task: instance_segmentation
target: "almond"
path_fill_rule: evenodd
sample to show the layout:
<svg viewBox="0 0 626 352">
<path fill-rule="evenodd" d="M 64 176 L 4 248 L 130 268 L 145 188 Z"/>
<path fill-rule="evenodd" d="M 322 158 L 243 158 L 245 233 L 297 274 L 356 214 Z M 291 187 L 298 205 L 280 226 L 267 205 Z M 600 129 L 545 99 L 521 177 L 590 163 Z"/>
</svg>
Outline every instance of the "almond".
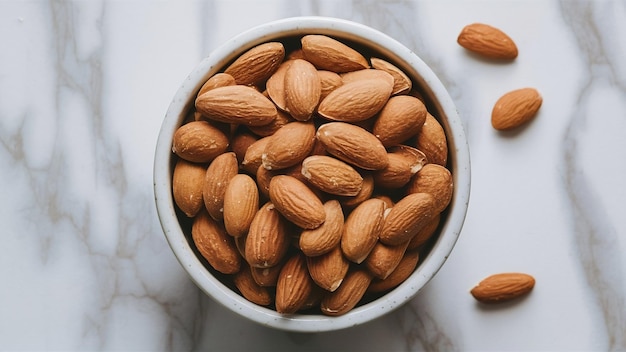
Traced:
<svg viewBox="0 0 626 352">
<path fill-rule="evenodd" d="M 231 150 L 236 154 L 238 163 L 240 164 L 244 161 L 245 154 L 250 146 L 255 142 L 261 138 L 253 134 L 246 131 L 238 131 L 233 137 L 231 141 Z"/>
<path fill-rule="evenodd" d="M 341 238 L 341 248 L 347 259 L 358 264 L 362 262 L 368 255 L 378 240 L 382 227 L 385 208 L 385 203 L 379 199 L 372 198 L 365 201 L 355 208 L 348 217 L 344 225 L 343 234 Z"/>
<path fill-rule="evenodd" d="M 275 105 L 261 93 L 252 87 L 241 85 L 234 85 L 215 88 L 204 93 L 196 98 L 195 105 L 197 110 L 209 119 L 222 122 L 255 126 L 269 124 L 277 117 L 277 110 Z"/>
<path fill-rule="evenodd" d="M 289 239 L 287 233 L 287 225 L 285 220 L 275 208 L 271 202 L 266 202 L 258 211 L 255 215 L 252 222 L 246 239 L 245 250 L 245 258 L 252 267 L 264 268 L 276 266 L 284 257 L 289 247 Z"/>
<path fill-rule="evenodd" d="M 202 86 L 199 91 L 197 95 L 200 95 L 212 89 L 225 86 L 235 85 L 237 84 L 233 76 L 229 74 L 225 73 L 216 73 L 207 80 Z"/>
<path fill-rule="evenodd" d="M 192 235 L 192 240 L 200 253 L 216 271 L 226 274 L 234 274 L 240 270 L 242 259 L 236 246 L 233 237 L 228 235 L 223 226 L 211 218 L 206 211 L 202 211 L 194 218 L 191 231 Z"/>
<path fill-rule="evenodd" d="M 386 147 L 388 147 L 399 144 L 416 135 L 421 129 L 426 119 L 427 110 L 422 101 L 417 98 L 406 95 L 398 95 L 390 98 L 380 112 L 373 127 L 372 132 L 383 144 Z"/>
<path fill-rule="evenodd" d="M 188 161 L 199 163 L 204 163 L 209 162 L 219 155 L 226 151 L 229 145 L 228 137 L 220 130 L 216 127 L 205 121 L 194 121 L 183 125 L 176 130 L 173 139 L 172 149 L 175 154 Z"/>
<path fill-rule="evenodd" d="M 223 216 L 224 224 L 228 234 L 234 237 L 239 237 L 247 234 L 251 224 L 259 207 L 259 192 L 255 181 L 249 176 L 245 174 L 237 174 L 231 178 L 225 190 L 223 206 Z"/>
<path fill-rule="evenodd" d="M 342 79 L 340 75 L 334 72 L 325 70 L 318 70 L 318 76 L 320 80 L 321 89 L 320 102 L 324 98 L 331 92 L 343 84 Z"/>
<path fill-rule="evenodd" d="M 406 280 L 414 271 L 417 266 L 419 259 L 419 251 L 414 250 L 412 251 L 407 251 L 391 274 L 390 274 L 384 279 L 374 279 L 368 288 L 368 292 L 383 292 L 388 291 L 396 287 Z"/>
<path fill-rule="evenodd" d="M 396 270 L 404 255 L 408 246 L 408 241 L 398 245 L 387 245 L 379 241 L 376 244 L 364 262 L 367 269 L 377 278 L 383 280 L 387 278 Z"/>
<path fill-rule="evenodd" d="M 297 312 L 306 302 L 314 288 L 315 284 L 309 274 L 306 263 L 306 260 L 303 254 L 299 253 L 294 255 L 286 262 L 282 268 L 277 281 L 275 304 L 277 312 L 283 314 L 291 314 Z"/>
<path fill-rule="evenodd" d="M 205 173 L 203 189 L 203 198 L 205 206 L 210 215 L 214 220 L 221 221 L 223 220 L 224 197 L 228 184 L 233 177 L 238 174 L 238 164 L 236 156 L 234 152 L 227 152 L 216 157 L 210 164 Z"/>
<path fill-rule="evenodd" d="M 474 23 L 464 27 L 459 35 L 457 39 L 458 44 L 470 51 L 485 57 L 493 59 L 512 60 L 518 56 L 518 50 L 516 44 L 509 36 L 499 29 L 489 25 L 481 23 Z"/>
<path fill-rule="evenodd" d="M 324 223 L 315 229 L 302 231 L 299 238 L 299 247 L 306 256 L 318 256 L 326 253 L 330 251 L 340 243 L 344 224 L 344 217 L 342 208 L 337 200 L 330 200 L 323 204 L 326 216 Z"/>
<path fill-rule="evenodd" d="M 328 153 L 354 166 L 368 170 L 377 170 L 385 168 L 388 164 L 388 158 L 386 149 L 376 137 L 363 128 L 344 122 L 333 122 L 324 124 L 318 128 L 317 134 L 317 138 L 325 147 Z"/>
<path fill-rule="evenodd" d="M 341 74 L 340 78 L 341 77 L 343 84 L 346 84 L 354 81 L 371 79 L 387 81 L 393 88 L 394 81 L 393 76 L 387 72 L 381 70 L 373 69 L 360 69 L 362 70 L 352 71 L 347 73 Z"/>
<path fill-rule="evenodd" d="M 290 64 L 285 73 L 284 82 L 286 109 L 294 119 L 301 121 L 306 121 L 310 119 L 320 100 L 321 92 L 321 84 L 316 69 L 310 62 L 300 59 L 296 59 Z"/>
<path fill-rule="evenodd" d="M 242 265 L 241 270 L 233 276 L 233 282 L 244 298 L 258 305 L 267 306 L 271 304 L 273 300 L 271 293 L 266 287 L 262 287 L 254 281 L 250 267 L 247 265 Z"/>
<path fill-rule="evenodd" d="M 484 279 L 476 286 L 471 291 L 472 296 L 477 300 L 483 303 L 499 303 L 509 301 L 527 294 L 534 288 L 535 283 L 535 279 L 530 275 L 522 273 L 501 273 L 492 275 Z"/>
<path fill-rule="evenodd" d="M 434 234 L 438 227 L 441 219 L 441 214 L 438 214 L 433 217 L 431 221 L 422 228 L 410 241 L 407 250 L 413 250 L 418 248 L 428 241 Z"/>
<path fill-rule="evenodd" d="M 357 206 L 371 197 L 373 193 L 374 189 L 374 181 L 373 177 L 371 173 L 363 173 L 363 180 L 361 190 L 354 196 L 342 197 L 338 198 L 342 205 L 347 208 L 353 208 Z"/>
<path fill-rule="evenodd" d="M 396 189 L 405 186 L 412 178 L 415 173 L 416 167 L 411 163 L 412 161 L 403 154 L 395 153 L 388 153 L 389 164 L 384 169 L 373 172 L 374 181 L 376 186 L 379 187 L 391 189 Z"/>
<path fill-rule="evenodd" d="M 341 285 L 333 292 L 326 295 L 321 302 L 321 310 L 323 314 L 331 316 L 339 316 L 345 314 L 357 305 L 364 295 L 372 279 L 372 275 L 367 270 L 361 269 L 352 269 L 347 273 Z"/>
<path fill-rule="evenodd" d="M 273 121 L 266 125 L 258 126 L 248 126 L 248 129 L 256 135 L 262 137 L 264 137 L 272 135 L 286 124 L 294 121 L 292 117 L 287 113 L 278 109 L 278 113 L 276 117 Z"/>
<path fill-rule="evenodd" d="M 325 35 L 306 35 L 301 38 L 302 52 L 305 58 L 319 69 L 332 71 L 338 73 L 347 72 L 367 68 L 370 66 L 366 58 L 355 50 L 341 42 Z"/>
<path fill-rule="evenodd" d="M 520 126 L 526 123 L 535 117 L 542 104 L 542 97 L 536 89 L 532 88 L 523 88 L 508 92 L 498 99 L 492 111 L 491 120 L 493 128 L 500 130 L 509 130 Z"/>
<path fill-rule="evenodd" d="M 258 169 L 262 164 L 263 160 L 262 160 L 265 149 L 269 142 L 272 136 L 268 136 L 257 140 L 248 146 L 245 152 L 241 165 L 242 169 L 251 174 L 255 175 Z"/>
<path fill-rule="evenodd" d="M 332 250 L 324 254 L 318 256 L 306 258 L 308 271 L 311 277 L 316 284 L 327 291 L 333 292 L 340 286 L 349 268 L 349 263 L 343 255 L 339 246 L 335 246 Z"/>
<path fill-rule="evenodd" d="M 320 103 L 318 107 L 318 111 L 319 115 L 329 120 L 337 121 L 354 122 L 366 120 L 370 118 L 380 111 L 390 97 L 393 87 L 392 80 L 382 79 L 365 79 L 346 83 L 329 93 Z"/>
<path fill-rule="evenodd" d="M 392 64 L 382 59 L 378 58 L 371 58 L 370 60 L 373 68 L 384 71 L 392 75 L 394 79 L 394 84 L 392 92 L 392 95 L 405 94 L 412 90 L 412 82 L 410 78 L 401 70 Z"/>
<path fill-rule="evenodd" d="M 285 74 L 288 68 L 294 60 L 289 60 L 281 63 L 277 70 L 269 77 L 266 83 L 266 92 L 270 98 L 279 109 L 284 111 L 288 108 L 286 106 L 285 91 Z"/>
<path fill-rule="evenodd" d="M 313 185 L 325 192 L 336 195 L 345 196 L 355 196 L 361 190 L 363 179 L 359 173 L 352 167 L 346 163 L 333 157 L 320 155 L 310 156 L 303 160 L 301 172 L 304 177 Z"/>
<path fill-rule="evenodd" d="M 429 163 L 440 164 L 438 165 L 446 166 L 448 153 L 447 140 L 444 129 L 436 119 L 429 113 L 428 113 L 421 129 L 416 138 L 415 147 L 426 155 Z"/>
<path fill-rule="evenodd" d="M 312 122 L 302 122 L 296 121 L 287 124 L 271 135 L 262 155 L 262 166 L 269 170 L 284 169 L 295 165 L 301 162 L 310 154 L 315 142 L 315 135 L 316 131 L 315 126 Z"/>
<path fill-rule="evenodd" d="M 231 75 L 239 85 L 256 85 L 267 79 L 278 67 L 283 60 L 285 55 L 285 50 L 283 44 L 278 42 L 268 42 L 256 46 L 250 49 L 238 57 L 233 63 L 228 66 L 224 72 Z"/>
<path fill-rule="evenodd" d="M 304 229 L 313 229 L 318 227 L 325 221 L 326 215 L 324 207 L 319 198 L 305 184 L 293 177 L 284 175 L 278 175 L 273 177 L 270 183 L 269 195 L 272 202 L 281 214 L 290 221 L 296 225 Z"/>
<path fill-rule="evenodd" d="M 194 217 L 202 208 L 204 204 L 202 192 L 206 169 L 201 165 L 189 162 L 183 159 L 178 159 L 174 168 L 172 179 L 172 189 L 174 201 L 180 210 L 188 217 Z"/>
<path fill-rule="evenodd" d="M 256 267 L 251 267 L 251 270 L 253 278 L 257 284 L 263 287 L 275 287 L 277 283 L 278 277 L 282 268 L 282 263 L 271 267 L 258 268 Z"/>
<path fill-rule="evenodd" d="M 435 200 L 431 194 L 423 193 L 414 193 L 406 196 L 394 205 L 386 216 L 380 236 L 380 241 L 388 245 L 398 245 L 407 242 L 420 231 L 423 227 L 427 225 L 436 214 L 435 209 Z"/>
<path fill-rule="evenodd" d="M 439 213 L 445 209 L 451 201 L 453 193 L 453 180 L 450 171 L 444 167 L 436 164 L 428 164 L 423 166 L 418 173 L 413 178 L 408 186 L 407 193 L 427 193 L 433 195 L 435 212 Z"/>
</svg>

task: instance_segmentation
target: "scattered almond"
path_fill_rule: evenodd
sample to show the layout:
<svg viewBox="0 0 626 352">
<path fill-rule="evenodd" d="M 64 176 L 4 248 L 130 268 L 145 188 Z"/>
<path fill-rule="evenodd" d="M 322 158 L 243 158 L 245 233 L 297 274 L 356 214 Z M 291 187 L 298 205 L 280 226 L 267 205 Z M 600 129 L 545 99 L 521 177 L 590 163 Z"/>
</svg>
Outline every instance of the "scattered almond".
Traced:
<svg viewBox="0 0 626 352">
<path fill-rule="evenodd" d="M 484 279 L 470 291 L 473 297 L 480 302 L 489 304 L 505 302 L 528 294 L 534 287 L 535 283 L 535 279 L 530 275 L 522 273 L 502 273 L 492 275 Z"/>
<path fill-rule="evenodd" d="M 520 126 L 526 123 L 535 117 L 542 104 L 542 97 L 536 89 L 532 88 L 522 88 L 504 94 L 496 103 L 492 111 L 491 120 L 493 128 L 500 130 L 509 130 Z"/>
<path fill-rule="evenodd" d="M 468 50 L 485 57 L 493 59 L 512 60 L 518 56 L 518 50 L 516 44 L 509 36 L 499 29 L 489 25 L 481 23 L 474 23 L 464 27 L 459 35 L 457 39 L 458 44 Z"/>
</svg>

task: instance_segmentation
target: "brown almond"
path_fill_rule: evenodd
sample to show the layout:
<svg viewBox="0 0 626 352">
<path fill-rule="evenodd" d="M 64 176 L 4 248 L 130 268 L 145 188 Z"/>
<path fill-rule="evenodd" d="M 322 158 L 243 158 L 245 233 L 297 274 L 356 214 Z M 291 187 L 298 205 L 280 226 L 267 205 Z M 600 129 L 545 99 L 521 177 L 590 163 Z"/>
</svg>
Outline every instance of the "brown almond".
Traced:
<svg viewBox="0 0 626 352">
<path fill-rule="evenodd" d="M 353 208 L 357 206 L 371 197 L 373 193 L 374 189 L 374 179 L 371 173 L 363 173 L 363 180 L 361 190 L 355 196 L 343 197 L 338 198 L 342 205 L 347 208 Z"/>
<path fill-rule="evenodd" d="M 233 282 L 243 297 L 252 302 L 259 305 L 266 306 L 270 305 L 273 301 L 273 297 L 268 289 L 256 283 L 252 275 L 251 268 L 247 265 L 242 265 L 241 270 L 233 276 Z"/>
<path fill-rule="evenodd" d="M 432 195 L 427 193 L 414 193 L 406 196 L 395 204 L 390 210 L 385 219 L 380 235 L 380 241 L 387 245 L 397 245 L 408 242 L 414 236 L 425 226 L 426 226 L 437 213 L 435 210 L 435 201 Z"/>
<path fill-rule="evenodd" d="M 535 117 L 542 104 L 542 97 L 536 89 L 532 88 L 523 88 L 508 92 L 498 99 L 493 108 L 491 118 L 492 127 L 498 130 L 509 130 L 520 126 L 526 123 Z"/>
<path fill-rule="evenodd" d="M 393 76 L 386 72 L 381 70 L 373 69 L 363 69 L 361 70 L 353 71 L 342 74 L 341 73 L 341 77 L 343 84 L 346 84 L 354 81 L 371 79 L 387 81 L 393 88 L 394 81 Z"/>
<path fill-rule="evenodd" d="M 310 183 L 319 189 L 330 194 L 342 196 L 355 196 L 361 190 L 363 179 L 359 173 L 350 165 L 333 157 L 320 155 L 316 155 L 308 157 L 302 161 L 301 173 Z"/>
<path fill-rule="evenodd" d="M 388 153 L 389 164 L 384 169 L 375 171 L 373 173 L 374 181 L 376 186 L 389 189 L 396 189 L 404 186 L 411 181 L 416 169 L 412 164 L 412 160 L 406 157 L 405 155 L 397 153 Z"/>
<path fill-rule="evenodd" d="M 264 268 L 276 266 L 284 257 L 289 247 L 289 239 L 287 233 L 287 225 L 285 220 L 275 208 L 274 204 L 267 201 L 258 211 L 255 215 L 250 226 L 246 240 L 245 251 L 245 258 L 252 267 Z"/>
<path fill-rule="evenodd" d="M 226 274 L 233 274 L 239 271 L 242 264 L 242 259 L 237 248 L 233 237 L 227 234 L 222 224 L 218 223 L 210 217 L 206 211 L 200 211 L 194 219 L 191 230 L 192 236 L 192 240 L 200 253 L 216 271 Z"/>
<path fill-rule="evenodd" d="M 269 124 L 277 117 L 277 109 L 273 102 L 268 99 L 261 93 L 252 87 L 241 85 L 234 85 L 215 88 L 208 91 L 197 97 L 195 101 L 196 109 L 209 119 L 221 122 L 254 126 Z"/>
<path fill-rule="evenodd" d="M 244 161 L 245 154 L 250 146 L 255 142 L 260 139 L 258 136 L 248 132 L 249 131 L 239 131 L 232 137 L 231 144 L 231 150 L 236 154 L 238 163 L 240 164 Z"/>
<path fill-rule="evenodd" d="M 185 124 L 179 127 L 174 134 L 172 148 L 173 152 L 180 157 L 188 161 L 200 163 L 206 163 L 211 161 L 217 156 L 226 151 L 229 145 L 228 137 L 218 128 L 205 121 L 194 121 Z"/>
<path fill-rule="evenodd" d="M 273 177 L 270 183 L 269 195 L 272 202 L 284 217 L 296 225 L 304 229 L 313 229 L 318 227 L 325 221 L 326 215 L 323 204 L 313 191 L 300 181 L 293 177 L 284 175 L 278 175 Z"/>
<path fill-rule="evenodd" d="M 278 111 L 277 117 L 270 123 L 266 125 L 260 126 L 248 126 L 248 129 L 256 135 L 263 137 L 269 136 L 273 134 L 281 128 L 288 123 L 295 121 L 289 114 L 283 111 L 279 110 Z"/>
<path fill-rule="evenodd" d="M 404 255 L 392 273 L 382 280 L 377 278 L 372 281 L 368 289 L 369 292 L 383 292 L 388 291 L 396 287 L 406 280 L 414 271 L 417 266 L 419 259 L 419 251 L 412 250 L 414 251 L 406 251 Z"/>
<path fill-rule="evenodd" d="M 301 121 L 306 121 L 310 119 L 320 100 L 321 92 L 321 84 L 317 73 L 317 69 L 308 61 L 300 59 L 296 59 L 290 64 L 285 73 L 284 82 L 286 109 L 294 119 Z"/>
<path fill-rule="evenodd" d="M 323 204 L 326 216 L 324 223 L 315 229 L 302 231 L 299 238 L 299 247 L 306 256 L 318 256 L 326 253 L 338 246 L 341 240 L 344 223 L 344 218 L 343 211 L 340 204 L 337 200 L 330 200 Z"/>
<path fill-rule="evenodd" d="M 394 85 L 389 80 L 383 79 L 367 79 L 345 83 L 328 94 L 320 103 L 318 107 L 318 112 L 320 116 L 329 120 L 336 121 L 355 122 L 367 120 L 375 115 L 384 107 L 390 96 Z"/>
<path fill-rule="evenodd" d="M 398 245 L 387 245 L 378 241 L 364 262 L 367 269 L 377 278 L 383 280 L 387 278 L 397 267 L 403 258 L 408 246 L 408 241 Z"/>
<path fill-rule="evenodd" d="M 534 287 L 535 283 L 535 279 L 530 275 L 522 273 L 498 273 L 490 276 L 484 279 L 470 291 L 473 297 L 480 302 L 489 304 L 505 302 L 528 294 Z"/>
<path fill-rule="evenodd" d="M 237 174 L 231 178 L 225 190 L 223 206 L 223 216 L 224 224 L 228 234 L 235 237 L 243 236 L 247 234 L 251 224 L 259 207 L 259 192 L 255 181 L 249 176 L 245 174 Z"/>
<path fill-rule="evenodd" d="M 380 112 L 373 127 L 372 132 L 383 144 L 386 147 L 400 144 L 417 134 L 421 129 L 426 119 L 427 110 L 424 104 L 417 98 L 407 95 L 398 95 L 390 98 Z"/>
<path fill-rule="evenodd" d="M 429 163 L 440 164 L 438 165 L 446 166 L 447 162 L 448 152 L 447 140 L 444 129 L 438 121 L 429 113 L 428 113 L 421 130 L 416 137 L 415 147 L 426 155 Z"/>
<path fill-rule="evenodd" d="M 325 70 L 318 70 L 318 76 L 320 80 L 321 89 L 320 102 L 324 98 L 331 92 L 343 84 L 342 79 L 340 75 L 334 72 Z"/>
<path fill-rule="evenodd" d="M 233 76 L 229 74 L 221 72 L 222 73 L 217 73 L 210 77 L 202 86 L 197 95 L 200 95 L 212 89 L 225 86 L 235 85 L 237 84 Z"/>
<path fill-rule="evenodd" d="M 451 201 L 453 193 L 453 180 L 450 171 L 441 165 L 433 164 L 425 164 L 413 178 L 408 186 L 407 193 L 427 193 L 433 196 L 435 212 L 439 213 L 445 209 Z"/>
<path fill-rule="evenodd" d="M 348 217 L 344 225 L 343 234 L 341 237 L 341 248 L 347 259 L 358 264 L 362 262 L 368 255 L 377 242 L 382 228 L 383 220 L 385 209 L 385 203 L 379 199 L 373 198 L 363 202 L 352 211 Z"/>
<path fill-rule="evenodd" d="M 386 149 L 378 139 L 372 134 L 363 128 L 344 122 L 333 122 L 324 124 L 317 129 L 317 138 L 324 146 L 329 153 L 339 159 L 357 167 L 368 170 L 377 170 L 385 168 L 388 164 L 388 158 Z"/>
<path fill-rule="evenodd" d="M 407 250 L 413 250 L 418 248 L 428 241 L 434 234 L 438 227 L 441 219 L 441 214 L 438 214 L 433 217 L 431 221 L 420 230 L 410 241 Z"/>
<path fill-rule="evenodd" d="M 280 110 L 286 111 L 285 86 L 285 74 L 288 68 L 294 60 L 288 60 L 281 63 L 277 70 L 269 77 L 266 83 L 266 91 L 269 97 Z"/>
<path fill-rule="evenodd" d="M 322 300 L 320 306 L 323 314 L 331 316 L 339 316 L 346 313 L 356 306 L 363 297 L 372 279 L 372 275 L 367 270 L 361 269 L 354 269 L 349 270 L 340 286 L 333 292 L 326 295 Z"/>
<path fill-rule="evenodd" d="M 340 41 L 324 35 L 306 35 L 301 39 L 302 51 L 305 58 L 319 69 L 332 71 L 338 73 L 347 72 L 367 68 L 370 66 L 366 58 L 355 50 Z"/>
<path fill-rule="evenodd" d="M 251 144 L 250 144 L 245 152 L 241 165 L 242 169 L 251 174 L 255 175 L 259 167 L 262 166 L 263 160 L 262 160 L 265 149 L 269 142 L 272 136 L 268 136 L 257 140 Z"/>
<path fill-rule="evenodd" d="M 224 197 L 227 186 L 232 178 L 238 174 L 239 167 L 235 153 L 231 152 L 227 152 L 216 157 L 210 164 L 205 173 L 203 189 L 203 198 L 205 206 L 210 215 L 214 220 L 223 221 Z"/>
<path fill-rule="evenodd" d="M 267 79 L 278 67 L 283 60 L 285 55 L 285 50 L 283 44 L 278 42 L 268 42 L 256 46 L 250 49 L 241 55 L 223 71 L 235 78 L 237 84 L 244 85 L 256 85 Z"/>
<path fill-rule="evenodd" d="M 460 33 L 457 39 L 458 44 L 470 51 L 485 57 L 493 59 L 512 60 L 518 56 L 518 50 L 514 41 L 506 34 L 502 30 L 486 24 L 480 23 L 474 23 L 464 27 Z"/>
<path fill-rule="evenodd" d="M 297 312 L 306 302 L 314 288 L 315 284 L 309 274 L 307 267 L 305 256 L 301 253 L 297 253 L 287 260 L 282 268 L 277 281 L 275 303 L 277 312 L 281 314 L 291 314 Z"/>
<path fill-rule="evenodd" d="M 349 262 L 343 255 L 339 246 L 335 246 L 332 250 L 324 254 L 318 256 L 306 258 L 308 271 L 311 277 L 316 284 L 327 291 L 332 292 L 336 290 L 341 284 L 349 268 Z"/>
<path fill-rule="evenodd" d="M 392 95 L 407 94 L 412 88 L 412 82 L 408 76 L 404 72 L 394 65 L 382 59 L 378 58 L 371 58 L 370 60 L 373 68 L 384 71 L 392 75 L 394 79 L 394 86 L 392 91 Z"/>
<path fill-rule="evenodd" d="M 204 185 L 204 179 L 206 170 L 202 165 L 189 162 L 183 159 L 178 159 L 174 168 L 172 179 L 172 189 L 174 201 L 180 210 L 188 217 L 194 217 L 202 208 L 204 204 L 202 192 Z"/>
<path fill-rule="evenodd" d="M 257 284 L 263 287 L 275 287 L 277 283 L 278 277 L 282 268 L 282 263 L 271 267 L 258 268 L 256 267 L 251 267 L 251 270 L 253 278 Z"/>
<path fill-rule="evenodd" d="M 301 162 L 309 155 L 315 143 L 315 135 L 316 131 L 315 126 L 312 122 L 303 122 L 295 121 L 285 125 L 277 131 L 271 136 L 267 137 L 269 140 L 263 152 L 262 159 L 262 164 L 266 169 L 271 170 L 284 169 L 295 165 Z"/>
</svg>

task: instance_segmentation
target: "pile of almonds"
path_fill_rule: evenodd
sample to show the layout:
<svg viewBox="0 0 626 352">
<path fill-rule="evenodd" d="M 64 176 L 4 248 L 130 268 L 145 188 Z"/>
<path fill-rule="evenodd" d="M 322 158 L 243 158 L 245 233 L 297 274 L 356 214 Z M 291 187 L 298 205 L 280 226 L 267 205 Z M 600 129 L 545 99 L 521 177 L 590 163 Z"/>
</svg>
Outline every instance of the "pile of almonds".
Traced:
<svg viewBox="0 0 626 352">
<path fill-rule="evenodd" d="M 183 217 L 190 219 L 191 236 L 198 251 L 227 284 L 251 302 L 275 309 L 278 313 L 317 312 L 333 316 L 344 314 L 371 295 L 379 295 L 399 285 L 414 271 L 452 198 L 453 180 L 447 165 L 448 148 L 444 129 L 428 109 L 410 78 L 387 59 L 323 35 L 306 35 L 296 40 L 267 42 L 251 48 L 206 81 L 199 91 L 189 118 L 175 132 L 172 150 L 177 157 L 173 173 L 173 197 Z"/>
</svg>

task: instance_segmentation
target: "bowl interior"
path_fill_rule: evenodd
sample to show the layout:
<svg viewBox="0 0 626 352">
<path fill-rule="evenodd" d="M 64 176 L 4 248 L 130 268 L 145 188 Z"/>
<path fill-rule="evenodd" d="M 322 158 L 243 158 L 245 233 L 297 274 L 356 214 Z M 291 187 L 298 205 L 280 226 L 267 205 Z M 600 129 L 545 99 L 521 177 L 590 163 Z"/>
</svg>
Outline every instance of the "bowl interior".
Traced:
<svg viewBox="0 0 626 352">
<path fill-rule="evenodd" d="M 334 330 L 360 324 L 386 314 L 412 298 L 439 270 L 449 255 L 460 233 L 467 209 L 469 198 L 470 170 L 468 146 L 458 114 L 450 97 L 440 81 L 423 61 L 403 45 L 384 34 L 368 27 L 349 21 L 320 17 L 300 17 L 281 20 L 256 27 L 237 36 L 215 50 L 187 77 L 176 94 L 166 114 L 157 143 L 154 167 L 155 196 L 158 214 L 166 237 L 176 257 L 195 283 L 207 294 L 231 310 L 261 324 L 291 331 L 313 332 Z M 429 112 L 438 119 L 446 133 L 449 151 L 448 168 L 453 175 L 454 193 L 450 204 L 444 213 L 437 234 L 431 239 L 426 255 L 422 256 L 415 272 L 401 285 L 389 292 L 355 308 L 346 314 L 338 317 L 331 317 L 318 314 L 306 314 L 282 315 L 270 309 L 262 307 L 248 301 L 223 283 L 223 275 L 213 270 L 197 251 L 191 239 L 190 230 L 191 222 L 175 207 L 171 191 L 171 178 L 176 158 L 172 152 L 172 139 L 175 131 L 184 121 L 192 109 L 196 94 L 205 81 L 247 50 L 259 44 L 270 41 L 282 41 L 287 49 L 296 46 L 299 38 L 306 34 L 321 34 L 333 37 L 355 48 L 367 56 L 374 56 L 388 60 L 406 73 L 423 96 Z"/>
</svg>

